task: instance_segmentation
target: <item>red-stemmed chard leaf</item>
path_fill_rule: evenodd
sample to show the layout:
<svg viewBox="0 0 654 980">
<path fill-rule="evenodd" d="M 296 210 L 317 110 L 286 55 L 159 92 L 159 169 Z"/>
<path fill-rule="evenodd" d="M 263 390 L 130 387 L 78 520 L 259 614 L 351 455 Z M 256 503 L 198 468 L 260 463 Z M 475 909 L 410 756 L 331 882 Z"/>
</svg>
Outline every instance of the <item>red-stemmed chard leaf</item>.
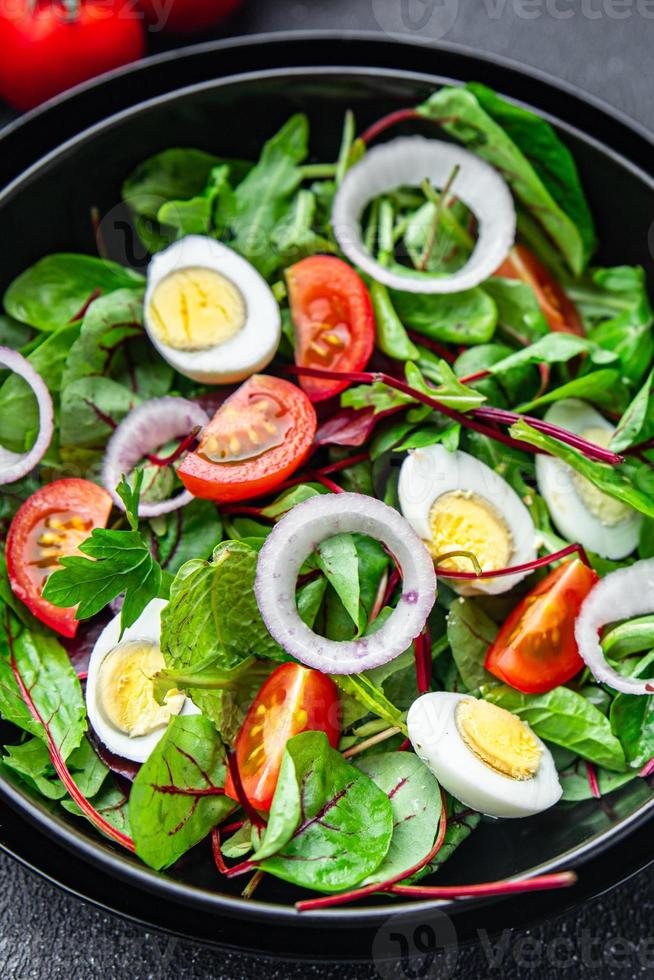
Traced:
<svg viewBox="0 0 654 980">
<path fill-rule="evenodd" d="M 321 423 L 317 430 L 314 440 L 314 446 L 335 445 L 357 447 L 362 445 L 366 442 L 377 425 L 386 417 L 392 415 L 406 407 L 402 404 L 394 408 L 378 412 L 373 408 L 356 409 L 352 408 L 343 408 L 332 416 Z"/>
<path fill-rule="evenodd" d="M 224 795 L 226 764 L 224 748 L 213 723 L 201 715 L 173 717 L 158 744 L 135 778 L 130 796 L 130 822 L 137 855 L 147 864 L 157 870 L 170 866 L 183 854 L 201 840 L 234 809 L 235 803 Z"/>
</svg>

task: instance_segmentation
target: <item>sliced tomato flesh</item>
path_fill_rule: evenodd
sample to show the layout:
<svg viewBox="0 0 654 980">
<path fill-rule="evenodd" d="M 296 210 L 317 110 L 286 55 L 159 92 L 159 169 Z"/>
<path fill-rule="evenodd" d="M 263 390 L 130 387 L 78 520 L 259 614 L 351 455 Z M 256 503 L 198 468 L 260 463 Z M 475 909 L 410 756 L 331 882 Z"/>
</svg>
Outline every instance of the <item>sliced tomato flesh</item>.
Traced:
<svg viewBox="0 0 654 980">
<path fill-rule="evenodd" d="M 183 460 L 178 473 L 187 489 L 195 496 L 223 503 L 240 501 L 268 493 L 292 474 L 306 459 L 310 451 L 317 426 L 316 413 L 306 394 L 297 386 L 285 380 L 264 375 L 253 375 L 232 394 L 219 408 L 211 422 L 205 427 L 198 447 Z"/>
<path fill-rule="evenodd" d="M 544 693 L 568 681 L 582 669 L 584 664 L 579 654 L 574 631 L 575 621 L 582 603 L 598 579 L 597 573 L 577 558 L 560 565 L 546 576 L 516 607 L 506 620 L 493 644 L 488 649 L 485 660 L 486 669 L 496 677 L 523 693 Z"/>
<path fill-rule="evenodd" d="M 7 568 L 12 590 L 37 618 L 64 636 L 74 637 L 79 624 L 75 616 L 75 608 L 58 608 L 42 597 L 42 590 L 49 575 L 59 567 L 61 558 L 79 554 L 79 545 L 90 535 L 94 528 L 106 526 L 112 507 L 112 499 L 108 492 L 90 481 L 73 477 L 53 482 L 35 492 L 23 504 L 14 517 L 8 533 L 6 550 Z"/>
<path fill-rule="evenodd" d="M 345 261 L 333 256 L 317 255 L 302 260 L 288 269 L 286 273 L 291 313 L 296 335 L 295 363 L 300 366 L 343 371 L 357 371 L 365 367 L 373 351 L 375 335 L 375 322 L 372 304 L 368 291 L 361 277 Z M 334 396 L 348 387 L 349 382 L 307 378 L 301 378 L 300 384 L 311 400 L 317 402 Z"/>
<path fill-rule="evenodd" d="M 333 747 L 337 747 L 340 736 L 338 691 L 332 679 L 318 671 L 290 661 L 276 668 L 262 686 L 250 708 L 236 740 L 236 759 L 243 788 L 249 802 L 257 810 L 267 812 L 271 806 L 287 741 L 295 735 L 305 731 L 323 731 Z M 232 777 L 228 775 L 225 788 L 226 795 L 238 800 Z"/>
<path fill-rule="evenodd" d="M 582 319 L 575 305 L 542 262 L 525 245 L 519 244 L 512 248 L 509 255 L 495 273 L 496 276 L 519 280 L 531 286 L 552 332 L 565 332 L 585 336 L 585 331 Z"/>
</svg>

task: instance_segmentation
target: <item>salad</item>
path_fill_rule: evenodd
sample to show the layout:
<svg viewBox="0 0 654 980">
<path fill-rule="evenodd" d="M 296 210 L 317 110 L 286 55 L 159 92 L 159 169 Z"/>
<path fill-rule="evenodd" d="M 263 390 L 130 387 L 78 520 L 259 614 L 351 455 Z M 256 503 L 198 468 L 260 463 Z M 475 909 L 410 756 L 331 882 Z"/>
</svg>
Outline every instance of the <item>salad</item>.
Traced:
<svg viewBox="0 0 654 980">
<path fill-rule="evenodd" d="M 151 258 L 142 272 L 100 255 L 48 254 L 9 284 L 0 321 L 0 621 L 0 715 L 15 731 L 0 758 L 2 777 L 90 822 L 97 832 L 161 871 L 198 846 L 216 866 L 216 884 L 243 876 L 247 898 L 267 875 L 302 888 L 298 909 L 316 909 L 377 895 L 435 898 L 567 886 L 573 873 L 458 887 L 423 883 L 485 819 L 520 819 L 607 793 L 654 774 L 654 321 L 642 268 L 595 266 L 596 232 L 574 160 L 549 123 L 478 84 L 438 89 L 424 104 L 387 116 L 360 135 L 350 112 L 332 163 L 311 158 L 307 117 L 296 114 L 267 140 L 257 161 L 222 158 L 200 149 L 172 148 L 150 157 L 125 178 L 122 195 Z"/>
</svg>

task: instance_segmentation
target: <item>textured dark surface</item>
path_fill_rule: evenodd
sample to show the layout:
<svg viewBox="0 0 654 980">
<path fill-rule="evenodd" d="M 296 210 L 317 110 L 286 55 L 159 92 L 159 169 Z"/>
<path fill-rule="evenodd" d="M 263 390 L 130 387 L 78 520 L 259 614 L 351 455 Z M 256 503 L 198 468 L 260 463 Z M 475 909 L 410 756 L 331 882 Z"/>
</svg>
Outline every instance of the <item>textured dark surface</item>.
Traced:
<svg viewBox="0 0 654 980">
<path fill-rule="evenodd" d="M 251 0 L 248 6 L 231 24 L 234 33 L 317 28 L 364 29 L 406 34 L 422 40 L 443 39 L 478 47 L 545 70 L 603 99 L 654 130 L 654 102 L 651 97 L 651 45 L 654 38 L 654 2 L 650 0 L 347 0 Z M 361 980 L 380 976 L 376 967 L 309 966 L 278 963 L 212 951 L 141 929 L 65 895 L 0 854 L 0 978 L 51 980 L 141 980 L 172 977 L 182 980 L 211 977 L 221 980 L 289 980 L 322 977 L 338 980 Z M 487 977 L 654 977 L 654 872 L 645 872 L 609 895 L 557 921 L 523 932 L 509 933 L 460 952 L 454 973 L 436 966 L 411 975 L 467 978 Z M 401 965 L 393 972 L 382 965 L 381 976 L 404 978 L 410 975 Z M 162 49 L 162 42 L 154 37 L 153 50 Z M 0 108 L 0 124 L 10 116 Z"/>
</svg>

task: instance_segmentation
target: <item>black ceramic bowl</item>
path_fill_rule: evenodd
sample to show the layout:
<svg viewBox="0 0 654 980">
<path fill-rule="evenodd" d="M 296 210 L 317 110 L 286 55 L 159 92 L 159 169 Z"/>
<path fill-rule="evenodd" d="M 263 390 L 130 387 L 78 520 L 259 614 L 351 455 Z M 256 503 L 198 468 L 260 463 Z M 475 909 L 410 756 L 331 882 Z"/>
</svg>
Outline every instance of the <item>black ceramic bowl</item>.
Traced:
<svg viewBox="0 0 654 980">
<path fill-rule="evenodd" d="M 308 37 L 204 46 L 157 59 L 83 89 L 28 118 L 0 139 L 0 157 L 7 186 L 0 196 L 0 289 L 38 257 L 57 250 L 96 251 L 90 211 L 95 206 L 105 218 L 103 227 L 117 258 L 143 262 L 118 206 L 122 179 L 143 158 L 171 145 L 194 146 L 229 156 L 255 158 L 263 142 L 296 110 L 307 112 L 312 124 L 312 151 L 317 159 L 333 159 L 345 109 L 353 108 L 360 128 L 393 109 L 418 103 L 443 81 L 479 79 L 547 114 L 575 155 L 598 224 L 601 264 L 639 263 L 654 271 L 647 241 L 654 210 L 654 181 L 642 170 L 652 149 L 645 137 L 616 117 L 539 78 L 459 50 L 417 47 L 370 40 Z M 232 885 L 217 877 L 205 845 L 196 848 L 165 875 L 155 873 L 93 833 L 85 824 L 31 797 L 24 787 L 0 780 L 0 795 L 26 822 L 6 817 L 5 843 L 33 865 L 100 901 L 147 921 L 224 943 L 294 955 L 342 957 L 369 956 L 374 936 L 390 915 L 387 901 L 300 917 L 292 907 L 299 890 L 267 878 L 249 903 L 238 898 L 239 883 Z M 439 873 L 439 883 L 468 883 L 572 867 L 598 875 L 598 856 L 605 854 L 595 892 L 653 857 L 635 834 L 654 814 L 654 798 L 649 783 L 637 779 L 606 800 L 561 806 L 526 821 L 485 822 Z M 497 906 L 466 901 L 443 906 L 463 936 L 476 927 L 499 921 Z M 570 899 L 564 895 L 552 902 L 537 898 L 502 905 L 511 923 L 566 907 Z M 116 114 L 94 123 L 104 96 Z M 47 154 L 18 176 L 31 151 Z M 426 907 L 417 903 L 402 907 L 420 919 Z M 50 853 L 36 853 L 46 837 L 55 843 Z M 134 106 L 135 92 L 155 96 Z M 69 860 L 56 858 L 62 847 L 73 853 Z M 72 135 L 80 124 L 93 124 L 77 137 Z M 58 135 L 67 137 L 62 146 L 53 145 Z M 634 855 L 630 840 L 644 850 Z"/>
</svg>

